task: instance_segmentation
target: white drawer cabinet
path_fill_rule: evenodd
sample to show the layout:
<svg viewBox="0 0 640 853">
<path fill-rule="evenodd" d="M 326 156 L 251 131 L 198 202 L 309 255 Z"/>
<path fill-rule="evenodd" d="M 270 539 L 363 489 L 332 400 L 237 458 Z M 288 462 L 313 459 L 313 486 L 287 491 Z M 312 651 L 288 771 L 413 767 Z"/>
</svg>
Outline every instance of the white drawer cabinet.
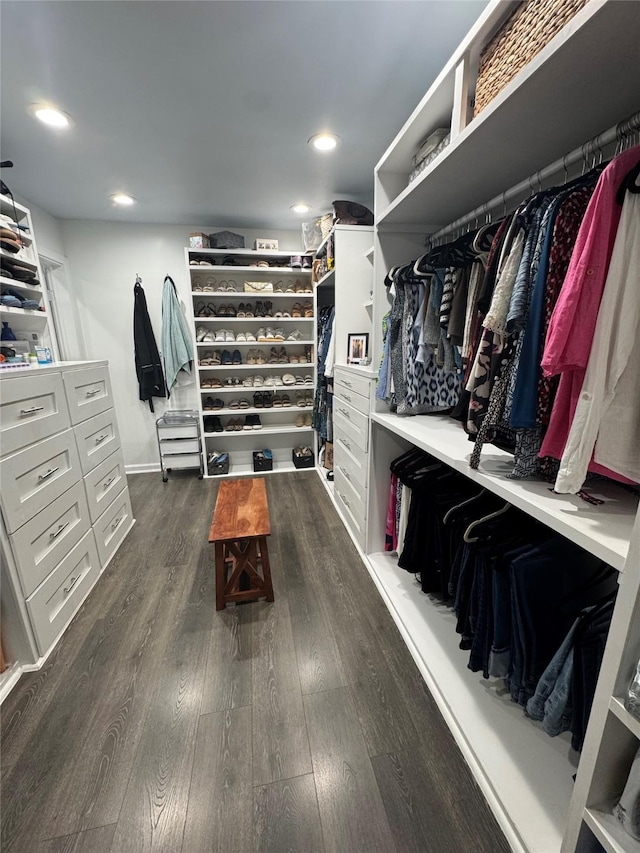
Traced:
<svg viewBox="0 0 640 853">
<path fill-rule="evenodd" d="M 78 482 L 10 536 L 20 579 L 25 596 L 30 595 L 89 529 L 91 525 L 84 489 L 82 482 Z"/>
<path fill-rule="evenodd" d="M 18 652 L 9 659 L 18 666 L 37 663 L 39 657 L 49 653 L 133 525 L 133 520 L 107 365 L 103 362 L 56 364 L 0 373 L 0 464 L 2 520 L 0 526 L 3 577 L 2 596 L 3 629 L 12 639 L 19 638 Z"/>
<path fill-rule="evenodd" d="M 117 549 L 130 528 L 132 520 L 132 511 L 128 491 L 126 487 L 94 524 L 94 529 L 98 551 L 103 566 Z"/>
<path fill-rule="evenodd" d="M 92 530 L 89 530 L 78 544 L 73 548 L 56 568 L 26 601 L 40 653 L 45 654 L 53 642 L 68 623 L 100 575 L 100 562 Z"/>
<path fill-rule="evenodd" d="M 346 368 L 336 366 L 334 380 L 333 423 L 334 464 L 334 498 L 353 537 L 360 546 L 365 548 L 368 505 L 370 411 L 373 377 L 368 378 Z"/>
<path fill-rule="evenodd" d="M 12 375 L 3 380 L 0 398 L 0 453 L 4 456 L 57 433 L 70 426 L 70 420 L 61 374 L 37 375 L 21 375 Z"/>
<path fill-rule="evenodd" d="M 84 479 L 84 484 L 89 511 L 92 523 L 96 521 L 99 517 L 126 485 L 126 476 L 121 451 L 117 450 L 110 456 L 92 470 Z"/>
<path fill-rule="evenodd" d="M 75 425 L 113 407 L 113 400 L 107 367 L 95 367 L 68 371 L 63 374 L 65 390 L 70 413 L 71 423 Z"/>
<path fill-rule="evenodd" d="M 14 531 L 81 479 L 82 474 L 79 462 L 73 431 L 67 430 L 61 433 L 23 450 L 0 461 L 0 476 L 2 484 L 2 510 L 8 532 Z"/>
<path fill-rule="evenodd" d="M 86 475 L 121 446 L 116 415 L 113 408 L 77 425 L 74 430 L 83 474 Z"/>
</svg>

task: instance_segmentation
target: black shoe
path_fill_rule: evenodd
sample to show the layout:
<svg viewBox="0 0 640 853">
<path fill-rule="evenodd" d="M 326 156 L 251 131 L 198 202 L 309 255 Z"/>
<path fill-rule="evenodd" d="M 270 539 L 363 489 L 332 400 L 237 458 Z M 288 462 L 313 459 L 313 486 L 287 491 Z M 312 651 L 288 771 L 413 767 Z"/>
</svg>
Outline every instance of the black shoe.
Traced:
<svg viewBox="0 0 640 853">
<path fill-rule="evenodd" d="M 255 305 L 255 317 L 261 317 L 261 318 L 265 317 L 265 313 L 262 301 L 258 300 Z"/>
</svg>

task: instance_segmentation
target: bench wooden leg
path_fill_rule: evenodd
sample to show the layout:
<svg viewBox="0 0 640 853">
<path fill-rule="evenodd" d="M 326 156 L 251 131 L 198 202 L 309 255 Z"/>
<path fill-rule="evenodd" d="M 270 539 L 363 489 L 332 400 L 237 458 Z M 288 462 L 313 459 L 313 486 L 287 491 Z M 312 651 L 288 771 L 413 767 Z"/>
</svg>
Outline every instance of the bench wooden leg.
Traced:
<svg viewBox="0 0 640 853">
<path fill-rule="evenodd" d="M 216 541 L 215 557 L 216 583 L 216 610 L 224 609 L 226 603 L 254 601 L 264 596 L 270 602 L 274 601 L 274 597 L 266 537 L 259 537 L 255 539 Z M 244 580 L 248 580 L 249 588 L 242 588 Z M 262 568 L 262 574 L 258 571 Z"/>
</svg>

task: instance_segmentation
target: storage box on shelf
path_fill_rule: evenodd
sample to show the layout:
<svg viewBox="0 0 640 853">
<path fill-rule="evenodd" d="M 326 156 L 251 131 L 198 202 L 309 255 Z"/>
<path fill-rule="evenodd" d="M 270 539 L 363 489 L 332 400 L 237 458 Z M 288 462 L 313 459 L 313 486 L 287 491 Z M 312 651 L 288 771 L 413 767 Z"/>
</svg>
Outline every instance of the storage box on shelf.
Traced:
<svg viewBox="0 0 640 853">
<path fill-rule="evenodd" d="M 8 658 L 17 664 L 10 676 L 15 677 L 23 667 L 32 667 L 48 654 L 119 547 L 133 523 L 108 371 L 106 362 L 65 363 L 1 372 L 0 431 L 0 474 L 2 478 L 2 610 L 3 642 Z M 0 693 L 4 692 L 6 681 L 0 682 Z"/>
<path fill-rule="evenodd" d="M 315 325 L 310 260 L 291 252 L 243 250 L 186 250 L 186 257 L 192 289 L 194 339 L 197 353 L 205 462 L 212 452 L 229 453 L 224 467 L 218 466 L 204 476 L 242 476 L 254 473 L 254 453 L 263 451 L 266 442 L 272 451 L 271 465 L 263 470 L 276 472 L 296 470 L 291 457 L 292 449 L 302 441 L 312 444 L 310 416 L 315 385 Z M 206 259 L 211 266 L 190 263 L 194 259 Z"/>
<path fill-rule="evenodd" d="M 553 495 L 547 483 L 507 480 L 506 453 L 486 446 L 477 472 L 468 468 L 471 446 L 459 424 L 445 416 L 398 417 L 377 401 L 372 405 L 366 523 L 366 564 L 514 851 L 533 853 L 591 853 L 595 837 L 610 851 L 636 851 L 637 843 L 621 834 L 607 811 L 619 794 L 638 740 L 632 724 L 616 703 L 640 651 L 638 597 L 639 552 L 629 543 L 639 538 L 637 498 L 613 484 L 593 486 L 594 495 L 604 498 L 604 505 L 593 508 L 575 496 Z M 418 446 L 622 571 L 621 585 L 575 786 L 575 767 L 566 738 L 545 738 L 512 704 L 467 669 L 446 609 L 430 601 L 384 549 L 390 461 L 411 446 Z M 470 109 L 479 55 L 514 5 L 496 2 L 490 4 L 378 163 L 375 173 L 376 231 L 374 241 L 373 363 L 378 365 L 382 347 L 381 322 L 390 305 L 383 279 L 391 267 L 419 257 L 424 251 L 424 235 L 445 226 L 638 110 L 638 96 L 628 82 L 637 64 L 637 47 L 640 37 L 640 5 L 590 0 L 474 119 Z M 436 127 L 451 125 L 451 142 L 409 186 L 411 159 L 420 141 Z M 616 64 L 608 63 L 609 45 L 615 45 Z"/>
</svg>

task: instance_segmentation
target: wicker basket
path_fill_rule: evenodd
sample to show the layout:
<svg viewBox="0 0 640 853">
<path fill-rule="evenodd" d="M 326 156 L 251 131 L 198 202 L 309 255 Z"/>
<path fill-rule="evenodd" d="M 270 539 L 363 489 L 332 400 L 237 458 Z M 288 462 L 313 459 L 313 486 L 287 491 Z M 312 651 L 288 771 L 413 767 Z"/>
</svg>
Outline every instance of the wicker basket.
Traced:
<svg viewBox="0 0 640 853">
<path fill-rule="evenodd" d="M 331 231 L 334 221 L 333 212 L 322 215 L 319 220 L 323 240 L 327 237 Z"/>
<path fill-rule="evenodd" d="M 476 87 L 474 115 L 478 115 L 540 50 L 549 42 L 589 0 L 524 0 L 481 53 Z"/>
</svg>

